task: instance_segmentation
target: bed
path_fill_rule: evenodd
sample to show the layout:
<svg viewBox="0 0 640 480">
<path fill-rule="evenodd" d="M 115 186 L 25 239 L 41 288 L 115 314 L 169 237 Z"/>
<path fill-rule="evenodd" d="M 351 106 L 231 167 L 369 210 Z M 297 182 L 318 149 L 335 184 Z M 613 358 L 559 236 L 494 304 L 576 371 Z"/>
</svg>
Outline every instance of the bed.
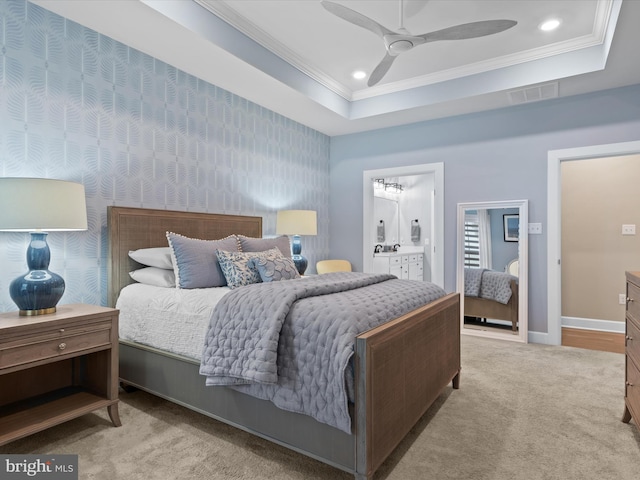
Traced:
<svg viewBox="0 0 640 480">
<path fill-rule="evenodd" d="M 510 291 L 510 295 L 508 301 L 504 303 L 491 298 L 483 298 L 478 292 L 474 292 L 474 295 L 469 295 L 469 290 L 474 290 L 469 281 L 469 273 L 482 269 L 469 269 L 465 268 L 465 280 L 464 317 L 473 317 L 485 320 L 491 319 L 498 320 L 503 320 L 511 323 L 512 331 L 517 331 L 518 327 L 518 312 L 519 308 L 518 301 L 518 279 L 509 273 L 497 272 L 490 272 L 494 275 L 502 279 L 502 281 L 507 282 L 507 287 Z"/>
<path fill-rule="evenodd" d="M 120 340 L 120 377 L 122 385 L 139 388 L 354 474 L 356 479 L 370 479 L 376 470 L 450 383 L 455 390 L 459 387 L 460 371 L 460 315 L 459 294 L 453 293 L 357 336 L 355 342 L 355 400 L 352 406 L 353 429 L 350 434 L 307 416 L 279 409 L 270 402 L 250 396 L 228 387 L 206 387 L 197 362 L 184 356 L 124 340 Z M 166 231 L 172 231 L 197 239 L 218 239 L 234 234 L 256 237 L 262 237 L 262 219 L 257 217 L 170 211 L 122 207 L 108 207 L 108 293 L 110 305 L 114 306 L 122 288 L 133 282 L 128 272 L 139 267 L 128 256 L 128 251 L 144 248 L 166 246 Z"/>
</svg>

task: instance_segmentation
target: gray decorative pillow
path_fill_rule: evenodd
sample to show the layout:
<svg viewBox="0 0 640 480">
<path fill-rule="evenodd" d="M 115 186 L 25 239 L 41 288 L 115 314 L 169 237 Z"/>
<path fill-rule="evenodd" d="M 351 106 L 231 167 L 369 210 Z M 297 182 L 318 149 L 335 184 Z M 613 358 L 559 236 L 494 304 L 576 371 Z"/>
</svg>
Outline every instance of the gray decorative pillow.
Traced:
<svg viewBox="0 0 640 480">
<path fill-rule="evenodd" d="M 253 265 L 253 259 L 257 259 L 266 258 L 270 259 L 283 258 L 282 253 L 276 248 L 260 252 L 233 252 L 216 250 L 216 254 L 220 264 L 223 273 L 230 288 L 234 288 L 255 283 L 261 283 L 261 278 L 257 270 Z"/>
<path fill-rule="evenodd" d="M 291 258 L 291 250 L 289 237 L 285 235 L 274 238 L 256 238 L 239 235 L 237 235 L 240 245 L 240 251 L 245 252 L 260 252 L 270 250 L 276 246 L 285 257 Z"/>
<path fill-rule="evenodd" d="M 282 256 L 279 258 L 266 257 L 260 258 L 254 258 L 250 261 L 250 265 L 258 271 L 262 282 L 268 282 L 301 278 L 292 259 L 287 257 Z"/>
<path fill-rule="evenodd" d="M 218 240 L 208 240 L 194 239 L 171 232 L 167 232 L 167 237 L 171 249 L 176 283 L 176 287 L 185 289 L 217 287 L 226 285 L 226 280 L 216 256 L 216 250 L 237 251 L 237 241 L 234 235 Z"/>
</svg>

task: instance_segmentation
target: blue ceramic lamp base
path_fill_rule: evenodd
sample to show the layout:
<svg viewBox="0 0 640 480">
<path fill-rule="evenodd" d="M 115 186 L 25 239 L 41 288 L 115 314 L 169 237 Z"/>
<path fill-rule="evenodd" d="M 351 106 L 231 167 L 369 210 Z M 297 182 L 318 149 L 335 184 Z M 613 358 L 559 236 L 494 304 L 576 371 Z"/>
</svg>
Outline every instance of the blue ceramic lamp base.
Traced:
<svg viewBox="0 0 640 480">
<path fill-rule="evenodd" d="M 28 316 L 52 313 L 56 311 L 56 305 L 64 293 L 65 285 L 63 278 L 59 275 L 48 270 L 50 259 L 50 250 L 46 240 L 47 233 L 41 232 L 32 232 L 30 245 L 27 250 L 27 263 L 30 271 L 13 280 L 10 285 L 10 296 L 19 308 L 21 316 Z"/>
<path fill-rule="evenodd" d="M 303 275 L 308 265 L 308 261 L 305 257 L 301 255 L 301 241 L 299 235 L 293 235 L 292 240 L 292 259 L 300 275 Z"/>
</svg>

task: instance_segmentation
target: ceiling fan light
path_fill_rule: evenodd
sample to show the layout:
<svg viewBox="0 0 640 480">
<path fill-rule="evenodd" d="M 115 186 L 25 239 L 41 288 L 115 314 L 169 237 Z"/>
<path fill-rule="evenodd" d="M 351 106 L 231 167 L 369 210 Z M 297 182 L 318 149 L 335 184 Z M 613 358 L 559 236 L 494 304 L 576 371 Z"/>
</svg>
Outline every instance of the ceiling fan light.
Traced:
<svg viewBox="0 0 640 480">
<path fill-rule="evenodd" d="M 389 45 L 389 54 L 399 54 L 407 51 L 413 48 L 414 45 L 411 41 L 402 39 L 404 40 L 399 40 L 394 42 Z"/>
</svg>

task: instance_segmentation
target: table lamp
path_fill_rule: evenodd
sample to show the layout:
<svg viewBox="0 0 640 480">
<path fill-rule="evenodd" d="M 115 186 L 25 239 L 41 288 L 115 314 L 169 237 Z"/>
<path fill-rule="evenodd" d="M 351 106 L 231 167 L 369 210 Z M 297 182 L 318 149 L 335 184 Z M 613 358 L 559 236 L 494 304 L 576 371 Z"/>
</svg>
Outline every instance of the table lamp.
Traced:
<svg viewBox="0 0 640 480">
<path fill-rule="evenodd" d="M 50 259 L 50 251 L 47 241 L 47 231 L 72 231 L 87 230 L 87 218 L 84 185 L 77 183 L 59 180 L 35 178 L 0 178 L 0 231 L 21 232 L 30 232 L 31 238 L 26 254 L 29 271 L 13 280 L 10 285 L 10 296 L 20 310 L 19 314 L 23 316 L 46 314 L 55 312 L 57 304 L 64 292 L 65 284 L 61 276 L 48 270 Z"/>
<path fill-rule="evenodd" d="M 280 235 L 292 235 L 292 258 L 299 273 L 303 275 L 307 267 L 308 263 L 307 259 L 301 255 L 301 244 L 300 235 L 317 235 L 317 215 L 316 211 L 310 210 L 283 210 L 277 212 L 276 227 L 276 233 Z"/>
</svg>

